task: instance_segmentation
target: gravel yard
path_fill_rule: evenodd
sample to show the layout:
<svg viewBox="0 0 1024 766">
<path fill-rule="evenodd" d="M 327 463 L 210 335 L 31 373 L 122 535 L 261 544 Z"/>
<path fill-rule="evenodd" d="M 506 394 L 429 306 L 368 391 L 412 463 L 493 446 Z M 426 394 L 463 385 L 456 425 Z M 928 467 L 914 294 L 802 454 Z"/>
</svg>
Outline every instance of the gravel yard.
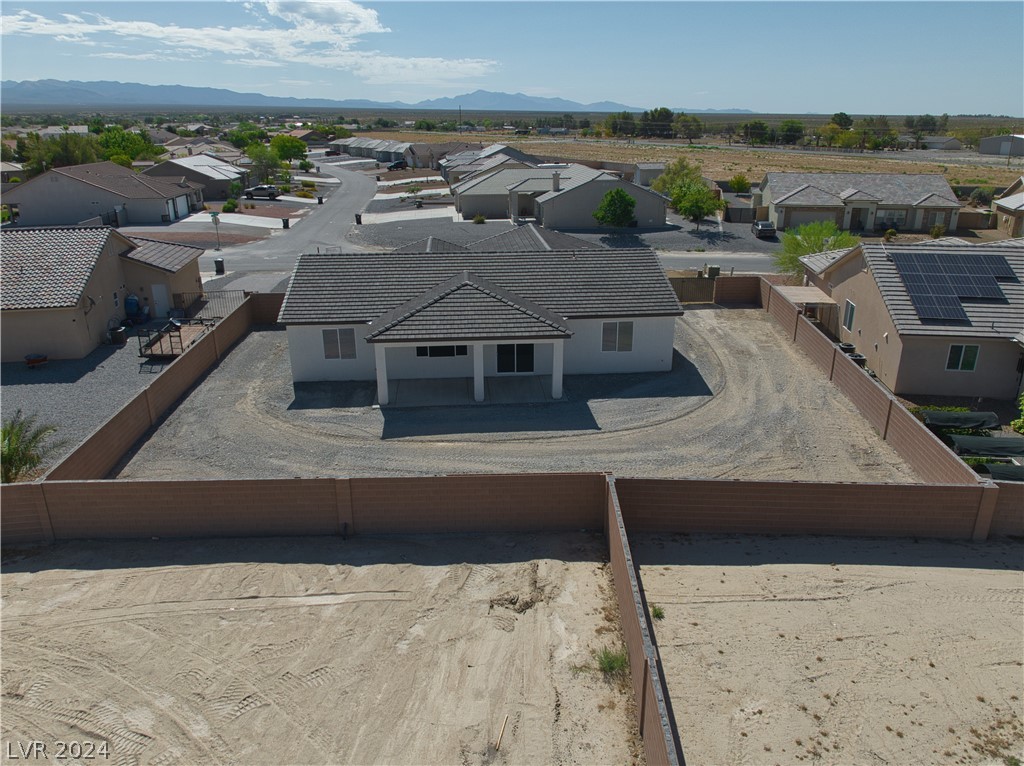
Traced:
<svg viewBox="0 0 1024 766">
<path fill-rule="evenodd" d="M 1022 675 L 1024 603 L 1019 542 L 914 541 L 837 538 L 633 534 L 630 540 L 649 604 L 661 607 L 665 616 L 653 623 L 687 763 L 700 764 L 953 764 L 1012 764 L 1024 755 L 1024 679 Z"/>
<path fill-rule="evenodd" d="M 627 683 L 605 678 L 595 667 L 594 650 L 623 645 L 602 536 L 578 534 L 335 538 L 331 537 L 248 540 L 79 542 L 56 545 L 4 560 L 2 585 L 4 670 L 2 738 L 17 751 L 17 742 L 43 741 L 52 758 L 57 741 L 106 746 L 108 754 L 81 763 L 142 764 L 401 764 L 642 764 Z M 500 751 L 493 749 L 507 715 Z"/>
<path fill-rule="evenodd" d="M 915 475 L 848 402 L 790 342 L 764 312 L 757 310 L 693 310 L 677 323 L 675 368 L 667 373 L 566 377 L 566 401 L 535 405 L 488 405 L 380 410 L 371 408 L 375 389 L 373 382 L 317 384 L 293 391 L 285 332 L 257 330 L 244 339 L 131 457 L 118 474 L 121 478 L 431 475 L 482 472 L 612 471 L 621 476 L 689 477 L 880 482 L 915 482 Z"/>
</svg>

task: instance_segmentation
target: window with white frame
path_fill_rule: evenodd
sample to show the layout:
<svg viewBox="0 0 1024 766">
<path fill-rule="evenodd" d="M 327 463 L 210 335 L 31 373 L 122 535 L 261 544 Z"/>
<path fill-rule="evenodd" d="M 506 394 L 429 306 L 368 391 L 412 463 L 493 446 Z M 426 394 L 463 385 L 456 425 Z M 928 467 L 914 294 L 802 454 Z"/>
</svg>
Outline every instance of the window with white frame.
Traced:
<svg viewBox="0 0 1024 766">
<path fill-rule="evenodd" d="M 325 359 L 356 359 L 354 328 L 331 328 L 322 330 L 323 347 Z"/>
<path fill-rule="evenodd" d="M 975 371 L 979 352 L 979 345 L 973 345 L 951 344 L 947 359 L 946 370 L 957 371 Z"/>
<path fill-rule="evenodd" d="M 876 214 L 876 225 L 883 223 L 889 226 L 905 226 L 908 212 L 904 209 L 877 209 Z"/>
<path fill-rule="evenodd" d="M 844 328 L 852 332 L 855 318 L 856 305 L 849 300 L 846 300 L 844 313 L 843 324 Z"/>
<path fill-rule="evenodd" d="M 602 330 L 602 352 L 632 352 L 633 340 L 633 321 L 612 321 L 603 323 Z"/>
</svg>

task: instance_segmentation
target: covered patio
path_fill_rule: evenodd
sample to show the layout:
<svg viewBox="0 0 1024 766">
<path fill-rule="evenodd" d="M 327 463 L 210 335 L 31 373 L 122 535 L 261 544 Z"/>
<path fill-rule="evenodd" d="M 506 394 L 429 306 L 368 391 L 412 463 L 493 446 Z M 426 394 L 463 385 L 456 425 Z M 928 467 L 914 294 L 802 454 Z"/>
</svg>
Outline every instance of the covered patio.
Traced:
<svg viewBox="0 0 1024 766">
<path fill-rule="evenodd" d="M 470 378 L 437 378 L 390 380 L 388 384 L 389 393 L 387 405 L 393 408 L 505 404 L 541 404 L 564 399 L 564 395 L 554 398 L 552 387 L 552 375 L 536 375 L 519 377 L 492 377 L 484 379 L 484 396 L 480 401 L 474 397 L 474 380 Z"/>
</svg>

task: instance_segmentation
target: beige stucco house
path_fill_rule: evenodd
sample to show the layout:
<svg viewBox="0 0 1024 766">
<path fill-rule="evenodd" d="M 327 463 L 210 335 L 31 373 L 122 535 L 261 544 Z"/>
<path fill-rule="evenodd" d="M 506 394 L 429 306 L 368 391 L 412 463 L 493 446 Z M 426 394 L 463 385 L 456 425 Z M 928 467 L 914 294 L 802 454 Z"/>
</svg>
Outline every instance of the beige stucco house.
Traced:
<svg viewBox="0 0 1024 766">
<path fill-rule="evenodd" d="M 17 208 L 16 219 L 20 226 L 56 226 L 85 224 L 134 225 L 157 224 L 181 219 L 200 209 L 203 201 L 202 185 L 182 179 L 156 178 L 142 175 L 110 161 L 52 169 L 21 184 L 4 195 L 4 203 Z"/>
<path fill-rule="evenodd" d="M 202 153 L 167 160 L 141 171 L 147 176 L 156 177 L 171 181 L 186 180 L 202 186 L 204 197 L 208 199 L 228 199 L 232 183 L 237 183 L 243 188 L 249 185 L 249 171 L 213 155 Z"/>
<path fill-rule="evenodd" d="M 76 359 L 85 356 L 107 339 L 110 330 L 124 323 L 126 299 L 133 294 L 151 317 L 167 316 L 174 294 L 201 290 L 198 259 L 203 249 L 123 236 L 109 227 L 6 228 L 0 235 L 0 322 L 2 361 L 20 361 L 28 354 L 42 354 L 52 359 Z"/>
<path fill-rule="evenodd" d="M 820 288 L 835 301 L 835 307 L 818 318 L 839 341 L 852 343 L 866 358 L 866 364 L 893 393 L 1010 399 L 1020 395 L 1024 365 L 1024 239 L 972 245 L 961 240 L 951 238 L 909 245 L 862 244 L 847 251 L 837 251 L 803 257 L 807 282 Z"/>
<path fill-rule="evenodd" d="M 753 195 L 752 206 L 759 209 L 758 220 L 771 220 L 779 231 L 794 228 L 806 223 L 822 220 L 833 221 L 839 229 L 857 231 L 880 231 L 892 228 L 901 231 L 930 231 L 934 225 L 942 225 L 950 232 L 956 229 L 960 204 L 945 178 L 939 174 L 825 173 L 800 173 L 768 172 L 761 183 L 759 191 Z"/>
<path fill-rule="evenodd" d="M 1024 236 L 1024 175 L 1007 188 L 999 198 L 993 201 L 993 209 L 997 217 L 996 226 L 1011 238 Z"/>
</svg>

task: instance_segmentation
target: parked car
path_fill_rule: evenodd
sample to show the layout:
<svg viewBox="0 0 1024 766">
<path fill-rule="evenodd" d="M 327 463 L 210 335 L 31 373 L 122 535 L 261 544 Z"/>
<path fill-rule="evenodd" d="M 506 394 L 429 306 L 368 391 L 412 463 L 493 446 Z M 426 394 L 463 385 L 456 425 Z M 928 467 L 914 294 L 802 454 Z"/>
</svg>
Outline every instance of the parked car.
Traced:
<svg viewBox="0 0 1024 766">
<path fill-rule="evenodd" d="M 398 160 L 388 165 L 387 170 L 402 170 L 408 168 L 408 162 L 404 160 Z"/>
<path fill-rule="evenodd" d="M 244 189 L 244 196 L 248 199 L 252 199 L 255 197 L 265 197 L 273 201 L 279 195 L 279 191 L 276 186 L 264 184 Z"/>
<path fill-rule="evenodd" d="M 756 238 L 772 238 L 776 236 L 776 229 L 774 225 L 771 221 L 755 221 L 752 225 L 751 229 Z"/>
</svg>

